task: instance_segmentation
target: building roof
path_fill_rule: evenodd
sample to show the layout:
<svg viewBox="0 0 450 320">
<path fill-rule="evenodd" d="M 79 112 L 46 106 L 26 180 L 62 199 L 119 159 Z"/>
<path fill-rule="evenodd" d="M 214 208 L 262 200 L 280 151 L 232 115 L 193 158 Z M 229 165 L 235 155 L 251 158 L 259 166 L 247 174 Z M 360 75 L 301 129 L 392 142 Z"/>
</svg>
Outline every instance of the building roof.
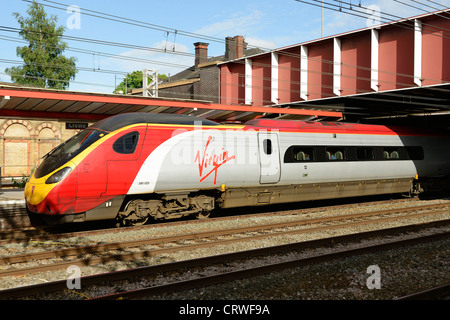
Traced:
<svg viewBox="0 0 450 320">
<path fill-rule="evenodd" d="M 274 117 L 288 114 L 298 119 L 305 119 L 305 117 L 326 117 L 341 118 L 342 114 L 338 112 L 328 112 L 324 110 L 306 110 L 274 107 L 258 107 L 242 105 L 227 105 L 197 100 L 188 100 L 168 98 L 156 98 L 139 96 L 91 93 L 47 89 L 0 84 L 0 117 L 27 118 L 47 119 L 97 121 L 113 115 L 132 112 L 158 113 L 191 115 L 218 122 L 235 121 L 245 121 L 263 116 L 273 115 Z"/>
<path fill-rule="evenodd" d="M 164 81 L 161 85 L 172 83 L 180 81 L 195 79 L 200 77 L 200 69 L 206 67 L 219 64 L 223 62 L 230 61 L 223 55 L 217 56 L 209 57 L 206 62 L 199 65 L 198 68 L 192 66 L 172 76 L 168 79 Z M 258 48 L 252 48 L 250 49 L 244 50 L 244 57 L 250 56 L 262 53 L 265 51 Z"/>
</svg>

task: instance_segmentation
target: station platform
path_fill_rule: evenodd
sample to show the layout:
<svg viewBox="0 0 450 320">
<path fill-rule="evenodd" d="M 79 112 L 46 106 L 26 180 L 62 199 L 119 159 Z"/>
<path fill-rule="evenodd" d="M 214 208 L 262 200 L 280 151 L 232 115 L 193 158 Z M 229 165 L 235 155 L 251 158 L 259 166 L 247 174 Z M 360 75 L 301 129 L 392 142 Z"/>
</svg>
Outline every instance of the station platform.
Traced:
<svg viewBox="0 0 450 320">
<path fill-rule="evenodd" d="M 25 206 L 25 202 L 24 189 L 0 189 L 0 208 L 2 207 L 13 206 L 17 206 L 21 205 Z"/>
</svg>

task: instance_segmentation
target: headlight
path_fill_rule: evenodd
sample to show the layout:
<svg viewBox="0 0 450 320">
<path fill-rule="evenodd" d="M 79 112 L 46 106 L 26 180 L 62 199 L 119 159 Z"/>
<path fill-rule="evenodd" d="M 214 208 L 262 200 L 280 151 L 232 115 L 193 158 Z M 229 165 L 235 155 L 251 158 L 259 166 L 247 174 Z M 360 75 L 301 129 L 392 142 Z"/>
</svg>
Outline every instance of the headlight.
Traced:
<svg viewBox="0 0 450 320">
<path fill-rule="evenodd" d="M 46 181 L 45 183 L 47 184 L 51 184 L 59 182 L 65 178 L 72 170 L 72 168 L 68 167 L 64 167 L 50 176 Z"/>
</svg>

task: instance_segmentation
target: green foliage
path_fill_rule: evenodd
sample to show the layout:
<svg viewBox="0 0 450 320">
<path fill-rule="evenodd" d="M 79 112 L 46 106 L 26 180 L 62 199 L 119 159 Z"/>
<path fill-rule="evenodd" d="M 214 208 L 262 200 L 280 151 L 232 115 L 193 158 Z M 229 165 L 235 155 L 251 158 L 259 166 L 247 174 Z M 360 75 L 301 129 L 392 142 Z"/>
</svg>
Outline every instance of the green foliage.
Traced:
<svg viewBox="0 0 450 320">
<path fill-rule="evenodd" d="M 119 93 L 117 92 L 122 91 L 123 93 L 127 93 L 128 89 L 137 88 L 142 88 L 143 86 L 143 72 L 141 71 L 133 71 L 132 73 L 128 73 L 124 80 L 118 85 L 114 91 L 114 93 Z M 158 76 L 159 82 L 168 78 L 165 74 L 158 74 Z M 149 75 L 148 79 L 148 83 L 151 83 L 152 79 Z"/>
<path fill-rule="evenodd" d="M 21 179 L 22 180 L 17 180 L 13 178 L 12 181 L 15 188 L 24 188 L 29 179 L 29 176 L 27 176 L 23 175 Z"/>
<path fill-rule="evenodd" d="M 33 174 L 35 170 L 35 168 L 34 167 L 28 175 L 22 174 L 22 176 L 20 180 L 17 180 L 13 178 L 12 179 L 13 186 L 16 188 L 24 188 L 26 184 L 30 178 Z"/>
<path fill-rule="evenodd" d="M 74 79 L 77 72 L 75 63 L 76 58 L 68 58 L 62 55 L 68 44 L 60 40 L 62 36 L 65 28 L 62 26 L 56 27 L 57 19 L 55 15 L 48 18 L 43 6 L 33 1 L 27 11 L 29 17 L 23 17 L 17 12 L 13 13 L 21 27 L 20 35 L 29 42 L 29 46 L 17 47 L 16 51 L 18 56 L 22 58 L 24 62 L 23 66 L 7 68 L 6 73 L 10 75 L 13 82 L 26 85 L 31 85 L 45 88 L 66 89 L 69 85 L 69 81 Z"/>
<path fill-rule="evenodd" d="M 125 93 L 127 92 L 127 89 L 136 88 L 142 88 L 143 79 L 143 75 L 142 71 L 133 71 L 132 74 L 128 73 L 123 81 L 118 85 L 114 91 L 115 92 L 121 91 Z"/>
</svg>

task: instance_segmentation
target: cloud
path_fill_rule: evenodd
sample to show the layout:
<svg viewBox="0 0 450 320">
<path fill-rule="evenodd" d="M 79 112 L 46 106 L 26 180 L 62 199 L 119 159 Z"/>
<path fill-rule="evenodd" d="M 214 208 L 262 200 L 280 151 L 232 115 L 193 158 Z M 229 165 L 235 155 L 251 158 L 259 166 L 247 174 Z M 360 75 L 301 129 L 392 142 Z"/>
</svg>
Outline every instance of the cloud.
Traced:
<svg viewBox="0 0 450 320">
<path fill-rule="evenodd" d="M 278 47 L 277 43 L 274 41 L 263 39 L 252 37 L 246 37 L 245 40 L 245 42 L 247 42 L 249 46 L 249 48 L 256 47 L 258 47 L 264 50 L 269 49 L 274 49 Z"/>
<path fill-rule="evenodd" d="M 259 10 L 253 8 L 250 13 L 239 12 L 233 13 L 230 17 L 223 20 L 215 22 L 209 25 L 207 25 L 196 31 L 196 33 L 209 35 L 211 36 L 222 37 L 238 35 L 244 35 L 259 27 L 264 23 L 263 20 L 265 14 Z"/>
<path fill-rule="evenodd" d="M 369 2 L 363 3 L 360 9 L 356 3 L 353 4 L 352 9 L 349 14 L 349 5 L 342 3 L 343 12 L 338 12 L 326 9 L 324 23 L 324 36 L 334 35 L 340 33 L 367 27 L 376 24 L 382 24 L 391 21 L 395 21 L 404 18 L 408 18 L 434 11 L 434 9 L 443 9 L 450 4 L 450 0 L 435 0 L 442 4 L 440 5 L 429 3 L 422 5 L 418 3 L 402 1 L 400 2 L 389 0 L 375 0 L 370 3 Z M 375 12 L 371 10 L 367 11 L 367 8 L 379 9 L 379 15 Z M 317 34 L 317 28 L 314 34 Z"/>
<path fill-rule="evenodd" d="M 267 28 L 267 21 L 266 14 L 260 10 L 252 8 L 246 11 L 240 11 L 232 13 L 226 18 L 204 26 L 194 33 L 203 34 L 215 37 L 221 38 L 225 41 L 225 37 L 240 35 L 244 36 L 245 40 L 249 45 L 249 47 L 259 47 L 263 49 L 274 49 L 280 46 L 280 42 L 275 39 L 270 39 L 271 37 L 266 32 L 264 38 L 257 35 L 265 28 Z M 224 44 L 218 50 L 214 51 L 214 47 L 209 48 L 216 54 L 223 54 Z M 220 16 L 212 17 L 216 20 L 225 15 L 223 11 Z"/>
<path fill-rule="evenodd" d="M 193 65 L 194 63 L 194 58 L 188 47 L 179 43 L 161 41 L 150 46 L 152 48 L 160 50 L 162 52 L 134 49 L 125 51 L 113 57 L 108 58 L 104 65 L 113 65 L 116 71 L 117 70 L 130 73 L 131 71 L 147 69 L 158 70 L 158 73 L 163 74 L 175 74 Z"/>
<path fill-rule="evenodd" d="M 450 0 L 434 0 L 435 3 L 420 1 L 416 2 L 408 1 L 403 1 L 399 2 L 390 0 L 379 0 L 374 2 L 380 9 L 382 13 L 391 14 L 399 18 L 393 17 L 391 18 L 395 20 L 402 18 L 408 18 L 414 16 L 423 14 L 443 9 L 450 5 Z M 388 14 L 384 16 L 389 17 Z M 441 5 L 435 4 L 440 3 Z"/>
</svg>

